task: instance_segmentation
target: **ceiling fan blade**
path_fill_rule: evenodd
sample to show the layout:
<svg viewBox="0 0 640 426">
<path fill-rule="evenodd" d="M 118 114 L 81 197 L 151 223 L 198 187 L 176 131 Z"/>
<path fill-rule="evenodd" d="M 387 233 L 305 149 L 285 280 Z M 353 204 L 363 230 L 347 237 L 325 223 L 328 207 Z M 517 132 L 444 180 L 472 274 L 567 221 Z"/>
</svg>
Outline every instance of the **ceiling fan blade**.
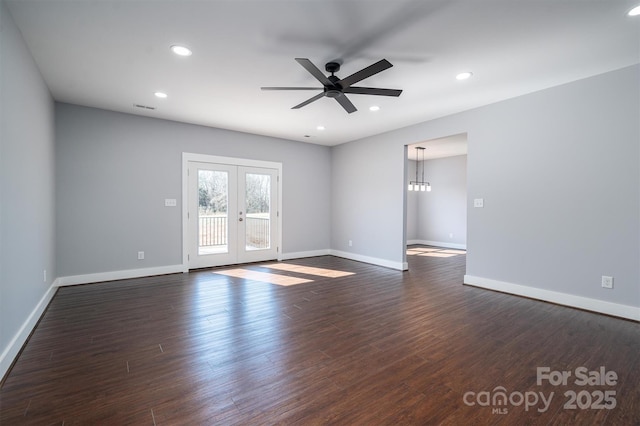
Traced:
<svg viewBox="0 0 640 426">
<path fill-rule="evenodd" d="M 364 87 L 349 87 L 343 90 L 344 93 L 371 95 L 390 96 L 399 97 L 403 90 L 395 89 L 369 88 Z"/>
<path fill-rule="evenodd" d="M 321 87 L 312 88 L 310 87 L 261 87 L 261 90 L 269 91 L 270 90 L 323 90 L 323 88 Z"/>
<path fill-rule="evenodd" d="M 317 68 L 309 59 L 305 58 L 295 58 L 295 60 L 325 86 L 329 85 L 329 86 L 333 85 L 333 84 L 324 73 Z"/>
<path fill-rule="evenodd" d="M 387 69 L 393 66 L 390 62 L 385 59 L 379 61 L 349 76 L 339 81 L 339 83 L 343 88 L 347 88 L 352 84 L 356 83 L 378 73 Z"/>
<path fill-rule="evenodd" d="M 344 94 L 341 94 L 341 95 L 334 98 L 349 114 L 354 112 L 358 110 Z"/>
<path fill-rule="evenodd" d="M 307 100 L 291 108 L 294 109 L 298 109 L 303 107 L 325 96 L 325 92 L 321 92 L 323 93 L 318 94 Z"/>
</svg>

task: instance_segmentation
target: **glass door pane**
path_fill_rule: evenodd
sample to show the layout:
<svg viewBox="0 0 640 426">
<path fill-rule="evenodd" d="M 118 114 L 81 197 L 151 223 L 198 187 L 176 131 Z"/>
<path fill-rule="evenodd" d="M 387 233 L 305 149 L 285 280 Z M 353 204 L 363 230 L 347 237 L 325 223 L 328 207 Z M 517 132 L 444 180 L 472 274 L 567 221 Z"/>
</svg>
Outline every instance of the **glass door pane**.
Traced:
<svg viewBox="0 0 640 426">
<path fill-rule="evenodd" d="M 274 169 L 240 166 L 238 170 L 238 259 L 240 263 L 277 259 L 278 255 L 277 233 L 278 223 L 278 171 Z"/>
<path fill-rule="evenodd" d="M 245 219 L 245 251 L 270 249 L 271 245 L 271 174 L 245 173 L 245 208 L 246 212 Z"/>
<path fill-rule="evenodd" d="M 237 207 L 238 202 L 237 167 L 228 165 L 196 162 L 190 162 L 188 171 L 189 181 L 189 194 L 187 218 L 188 222 L 189 244 L 188 260 L 190 269 L 209 267 L 235 263 L 237 259 L 238 244 Z"/>
<path fill-rule="evenodd" d="M 225 171 L 198 169 L 198 255 L 216 254 L 229 252 L 229 246 L 228 242 L 229 234 L 228 230 L 229 226 L 228 221 L 229 187 L 229 174 Z"/>
</svg>

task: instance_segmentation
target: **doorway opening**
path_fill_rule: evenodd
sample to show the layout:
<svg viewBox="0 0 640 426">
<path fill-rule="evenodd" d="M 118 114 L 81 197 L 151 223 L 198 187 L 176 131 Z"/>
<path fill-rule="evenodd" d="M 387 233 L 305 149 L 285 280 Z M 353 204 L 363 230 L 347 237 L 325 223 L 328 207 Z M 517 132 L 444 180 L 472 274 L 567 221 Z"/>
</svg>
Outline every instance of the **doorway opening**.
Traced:
<svg viewBox="0 0 640 426">
<path fill-rule="evenodd" d="M 406 243 L 405 256 L 416 255 L 415 247 L 434 247 L 443 249 L 465 251 L 467 246 L 467 134 L 463 133 L 446 137 L 424 141 L 406 146 L 407 154 L 406 160 L 405 209 L 405 239 Z M 418 181 L 429 185 L 427 190 L 421 190 L 423 186 L 412 185 L 413 181 Z M 440 257 L 456 253 L 438 252 Z"/>
</svg>

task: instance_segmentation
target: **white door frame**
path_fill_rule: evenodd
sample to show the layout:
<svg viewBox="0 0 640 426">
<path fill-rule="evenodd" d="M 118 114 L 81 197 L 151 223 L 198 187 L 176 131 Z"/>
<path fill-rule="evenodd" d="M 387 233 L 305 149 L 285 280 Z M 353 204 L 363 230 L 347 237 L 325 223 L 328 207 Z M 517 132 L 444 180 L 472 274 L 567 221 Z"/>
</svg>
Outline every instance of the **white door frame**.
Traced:
<svg viewBox="0 0 640 426">
<path fill-rule="evenodd" d="M 212 163 L 251 167 L 274 169 L 278 170 L 279 178 L 277 184 L 278 191 L 277 204 L 277 230 L 275 243 L 277 247 L 277 260 L 282 261 L 282 180 L 282 163 L 258 160 L 245 159 L 232 157 L 223 157 L 204 154 L 190 153 L 183 152 L 182 155 L 182 271 L 186 274 L 189 270 L 189 231 L 188 233 L 189 190 L 188 167 L 190 162 Z"/>
</svg>

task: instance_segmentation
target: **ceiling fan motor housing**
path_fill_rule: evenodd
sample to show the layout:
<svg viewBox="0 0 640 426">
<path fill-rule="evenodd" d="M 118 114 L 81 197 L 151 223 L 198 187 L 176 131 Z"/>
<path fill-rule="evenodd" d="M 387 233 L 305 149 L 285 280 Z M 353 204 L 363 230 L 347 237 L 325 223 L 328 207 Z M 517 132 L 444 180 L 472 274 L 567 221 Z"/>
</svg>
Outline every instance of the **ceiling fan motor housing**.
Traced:
<svg viewBox="0 0 640 426">
<path fill-rule="evenodd" d="M 342 87 L 339 83 L 340 79 L 333 75 L 332 75 L 327 78 L 332 82 L 332 86 L 325 86 L 325 94 L 327 97 L 334 98 L 342 95 Z M 329 67 L 330 62 L 327 66 L 327 70 Z"/>
<path fill-rule="evenodd" d="M 339 71 L 340 69 L 340 64 L 337 62 L 327 62 L 325 66 L 325 70 L 330 73 L 333 74 Z"/>
</svg>

